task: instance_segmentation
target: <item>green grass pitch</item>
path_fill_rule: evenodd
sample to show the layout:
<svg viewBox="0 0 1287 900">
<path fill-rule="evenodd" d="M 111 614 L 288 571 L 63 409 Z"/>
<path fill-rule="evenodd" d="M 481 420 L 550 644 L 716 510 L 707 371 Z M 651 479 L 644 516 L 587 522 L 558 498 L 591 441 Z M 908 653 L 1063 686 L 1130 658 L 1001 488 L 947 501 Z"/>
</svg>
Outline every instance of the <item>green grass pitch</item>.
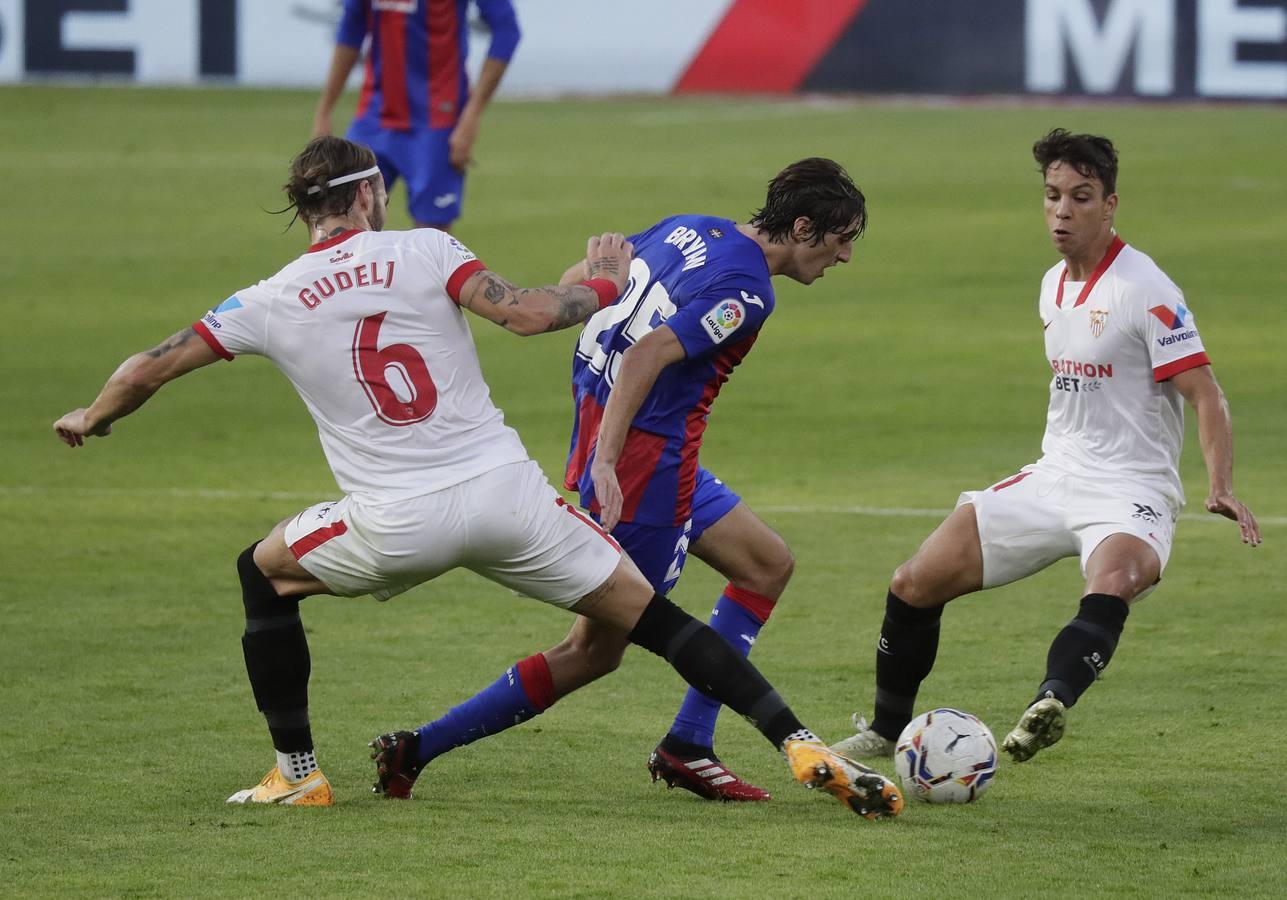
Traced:
<svg viewBox="0 0 1287 900">
<path fill-rule="evenodd" d="M 225 796 L 258 780 L 273 758 L 243 673 L 235 555 L 277 521 L 336 492 L 305 411 L 286 382 L 263 359 L 216 365 L 171 385 L 107 438 L 74 453 L 56 442 L 49 425 L 63 411 L 89 402 L 119 359 L 153 345 L 302 251 L 306 234 L 261 211 L 278 208 L 287 162 L 308 135 L 312 93 L 43 88 L 0 89 L 0 170 L 6 195 L 0 281 L 0 522 L 0 894 L 8 896 L 376 896 L 742 897 L 1283 895 L 1287 892 L 1285 528 L 1287 183 L 1281 169 L 1287 126 L 1281 107 L 953 106 L 694 100 L 500 104 L 487 116 L 458 234 L 494 269 L 519 283 L 548 283 L 581 254 L 588 233 L 638 228 L 677 211 L 747 216 L 780 165 L 809 154 L 841 159 L 870 197 L 871 224 L 852 261 L 810 289 L 781 281 L 777 314 L 716 405 L 703 459 L 788 539 L 798 557 L 795 579 L 753 657 L 810 726 L 832 740 L 846 734 L 851 711 L 871 711 L 873 648 L 888 578 L 964 489 L 990 484 L 1038 455 L 1049 378 L 1034 306 L 1040 275 L 1056 258 L 1044 232 L 1030 143 L 1052 125 L 1109 134 L 1122 150 L 1120 230 L 1184 288 L 1235 414 L 1237 492 L 1262 518 L 1266 543 L 1255 552 L 1239 544 L 1233 524 L 1199 516 L 1206 482 L 1191 418 L 1182 471 L 1190 500 L 1162 588 L 1133 612 L 1113 667 L 1072 713 L 1067 739 L 1028 765 L 1004 764 L 990 794 L 973 807 L 910 806 L 900 820 L 871 824 L 794 785 L 777 755 L 745 724 L 726 714 L 717 741 L 725 761 L 776 795 L 771 804 L 721 807 L 649 783 L 643 763 L 679 703 L 682 683 L 660 660 L 634 650 L 618 672 L 527 725 L 434 762 L 409 804 L 374 798 L 364 742 L 380 731 L 425 722 L 563 634 L 571 619 L 463 573 L 392 600 L 318 598 L 304 605 L 313 653 L 312 711 L 320 758 L 340 801 L 329 811 L 225 807 Z M 959 601 L 947 610 L 940 658 L 919 705 L 960 705 L 1005 734 L 1041 675 L 1048 641 L 1075 610 L 1081 578 L 1068 560 L 1025 583 Z M 572 334 L 520 339 L 477 320 L 474 330 L 495 398 L 548 474 L 560 472 L 571 411 L 567 382 Z M 704 618 L 722 584 L 694 561 L 675 598 Z M 399 188 L 389 226 L 408 222 Z"/>
</svg>

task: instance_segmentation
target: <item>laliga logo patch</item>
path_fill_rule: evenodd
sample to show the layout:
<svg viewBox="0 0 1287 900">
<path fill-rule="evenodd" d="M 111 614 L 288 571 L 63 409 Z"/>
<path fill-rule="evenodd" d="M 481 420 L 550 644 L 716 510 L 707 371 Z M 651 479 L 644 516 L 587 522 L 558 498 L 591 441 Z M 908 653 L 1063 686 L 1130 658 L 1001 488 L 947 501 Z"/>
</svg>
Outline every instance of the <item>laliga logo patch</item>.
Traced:
<svg viewBox="0 0 1287 900">
<path fill-rule="evenodd" d="M 719 343 L 723 341 L 742 324 L 745 318 L 745 309 L 739 301 L 732 299 L 727 299 L 720 302 L 718 306 L 702 317 L 702 326 L 715 343 Z"/>
<path fill-rule="evenodd" d="M 1173 331 L 1182 328 L 1188 313 L 1186 308 L 1179 304 L 1174 312 L 1165 304 L 1149 308 L 1149 312 L 1162 322 L 1167 328 Z"/>
<path fill-rule="evenodd" d="M 1092 336 L 1098 338 L 1102 335 L 1105 329 L 1109 311 L 1105 310 L 1091 309 L 1090 314 L 1089 325 Z"/>
<path fill-rule="evenodd" d="M 448 236 L 449 243 L 458 251 L 463 261 L 471 261 L 476 259 L 476 255 L 461 243 L 453 237 Z"/>
</svg>

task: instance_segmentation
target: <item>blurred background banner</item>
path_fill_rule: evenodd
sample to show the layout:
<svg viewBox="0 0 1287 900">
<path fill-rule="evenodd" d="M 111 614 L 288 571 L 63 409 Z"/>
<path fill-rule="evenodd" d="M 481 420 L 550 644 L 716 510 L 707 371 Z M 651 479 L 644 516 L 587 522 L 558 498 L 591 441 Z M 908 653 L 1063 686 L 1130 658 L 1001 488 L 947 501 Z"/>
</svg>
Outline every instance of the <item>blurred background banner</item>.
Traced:
<svg viewBox="0 0 1287 900">
<path fill-rule="evenodd" d="M 524 39 L 501 91 L 513 95 L 824 92 L 971 95 L 1041 95 L 1167 98 L 1287 99 L 1287 0 L 728 0 L 657 0 L 636 4 L 586 0 L 515 0 Z M 338 0 L 0 0 L 0 82 L 53 79 L 111 79 L 151 84 L 188 84 L 220 80 L 255 86 L 319 86 L 325 76 L 339 10 Z M 486 53 L 486 41 L 472 41 L 473 54 Z M 586 40 L 587 23 L 600 39 Z"/>
</svg>

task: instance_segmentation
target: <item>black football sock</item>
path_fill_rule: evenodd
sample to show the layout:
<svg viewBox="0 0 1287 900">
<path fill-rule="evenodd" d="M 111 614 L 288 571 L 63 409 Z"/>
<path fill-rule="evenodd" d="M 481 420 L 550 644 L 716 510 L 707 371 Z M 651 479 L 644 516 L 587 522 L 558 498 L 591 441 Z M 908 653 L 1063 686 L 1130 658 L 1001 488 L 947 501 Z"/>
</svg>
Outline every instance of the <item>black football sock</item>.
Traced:
<svg viewBox="0 0 1287 900">
<path fill-rule="evenodd" d="M 938 647 L 942 607 L 920 608 L 909 605 L 890 591 L 887 596 L 886 609 L 877 650 L 875 710 L 871 728 L 887 740 L 895 740 L 914 715 L 914 705 L 920 684 L 932 669 Z"/>
<path fill-rule="evenodd" d="M 308 645 L 300 617 L 298 596 L 279 596 L 254 562 L 253 553 L 256 544 L 246 549 L 237 559 L 237 569 L 242 588 L 246 620 L 242 643 L 247 672 L 258 708 L 265 716 L 275 749 L 284 753 L 300 753 L 314 749 L 308 712 L 307 688 L 311 667 Z"/>
<path fill-rule="evenodd" d="M 660 594 L 655 594 L 629 635 L 630 641 L 665 659 L 693 687 L 732 709 L 750 722 L 777 748 L 796 733 L 810 735 L 779 695 L 751 663 L 708 626 L 689 615 Z"/>
<path fill-rule="evenodd" d="M 1105 594 L 1090 594 L 1082 598 L 1077 616 L 1056 636 L 1049 650 L 1045 679 L 1038 690 L 1036 701 L 1051 693 L 1067 707 L 1072 707 L 1078 699 L 1099 677 L 1112 658 L 1129 612 L 1129 606 L 1122 598 Z"/>
</svg>

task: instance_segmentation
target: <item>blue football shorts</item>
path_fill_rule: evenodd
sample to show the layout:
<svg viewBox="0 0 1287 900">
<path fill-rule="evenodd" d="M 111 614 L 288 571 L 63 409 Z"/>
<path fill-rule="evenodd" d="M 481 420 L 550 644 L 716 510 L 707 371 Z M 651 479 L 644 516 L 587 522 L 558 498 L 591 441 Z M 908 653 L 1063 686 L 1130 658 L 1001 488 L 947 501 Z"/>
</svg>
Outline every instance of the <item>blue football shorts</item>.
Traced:
<svg viewBox="0 0 1287 900">
<path fill-rule="evenodd" d="M 674 587 L 682 573 L 690 544 L 698 540 L 705 531 L 734 508 L 742 499 L 719 479 L 703 468 L 698 469 L 690 519 L 681 525 L 659 526 L 621 522 L 611 533 L 657 592 L 666 595 Z"/>
<path fill-rule="evenodd" d="M 365 119 L 355 119 L 346 136 L 349 140 L 369 146 L 375 152 L 387 189 L 391 191 L 398 178 L 404 179 L 407 185 L 409 213 L 417 224 L 447 226 L 460 216 L 463 198 L 464 174 L 451 165 L 448 142 L 452 129 L 417 128 L 405 131 L 385 129 Z"/>
</svg>

